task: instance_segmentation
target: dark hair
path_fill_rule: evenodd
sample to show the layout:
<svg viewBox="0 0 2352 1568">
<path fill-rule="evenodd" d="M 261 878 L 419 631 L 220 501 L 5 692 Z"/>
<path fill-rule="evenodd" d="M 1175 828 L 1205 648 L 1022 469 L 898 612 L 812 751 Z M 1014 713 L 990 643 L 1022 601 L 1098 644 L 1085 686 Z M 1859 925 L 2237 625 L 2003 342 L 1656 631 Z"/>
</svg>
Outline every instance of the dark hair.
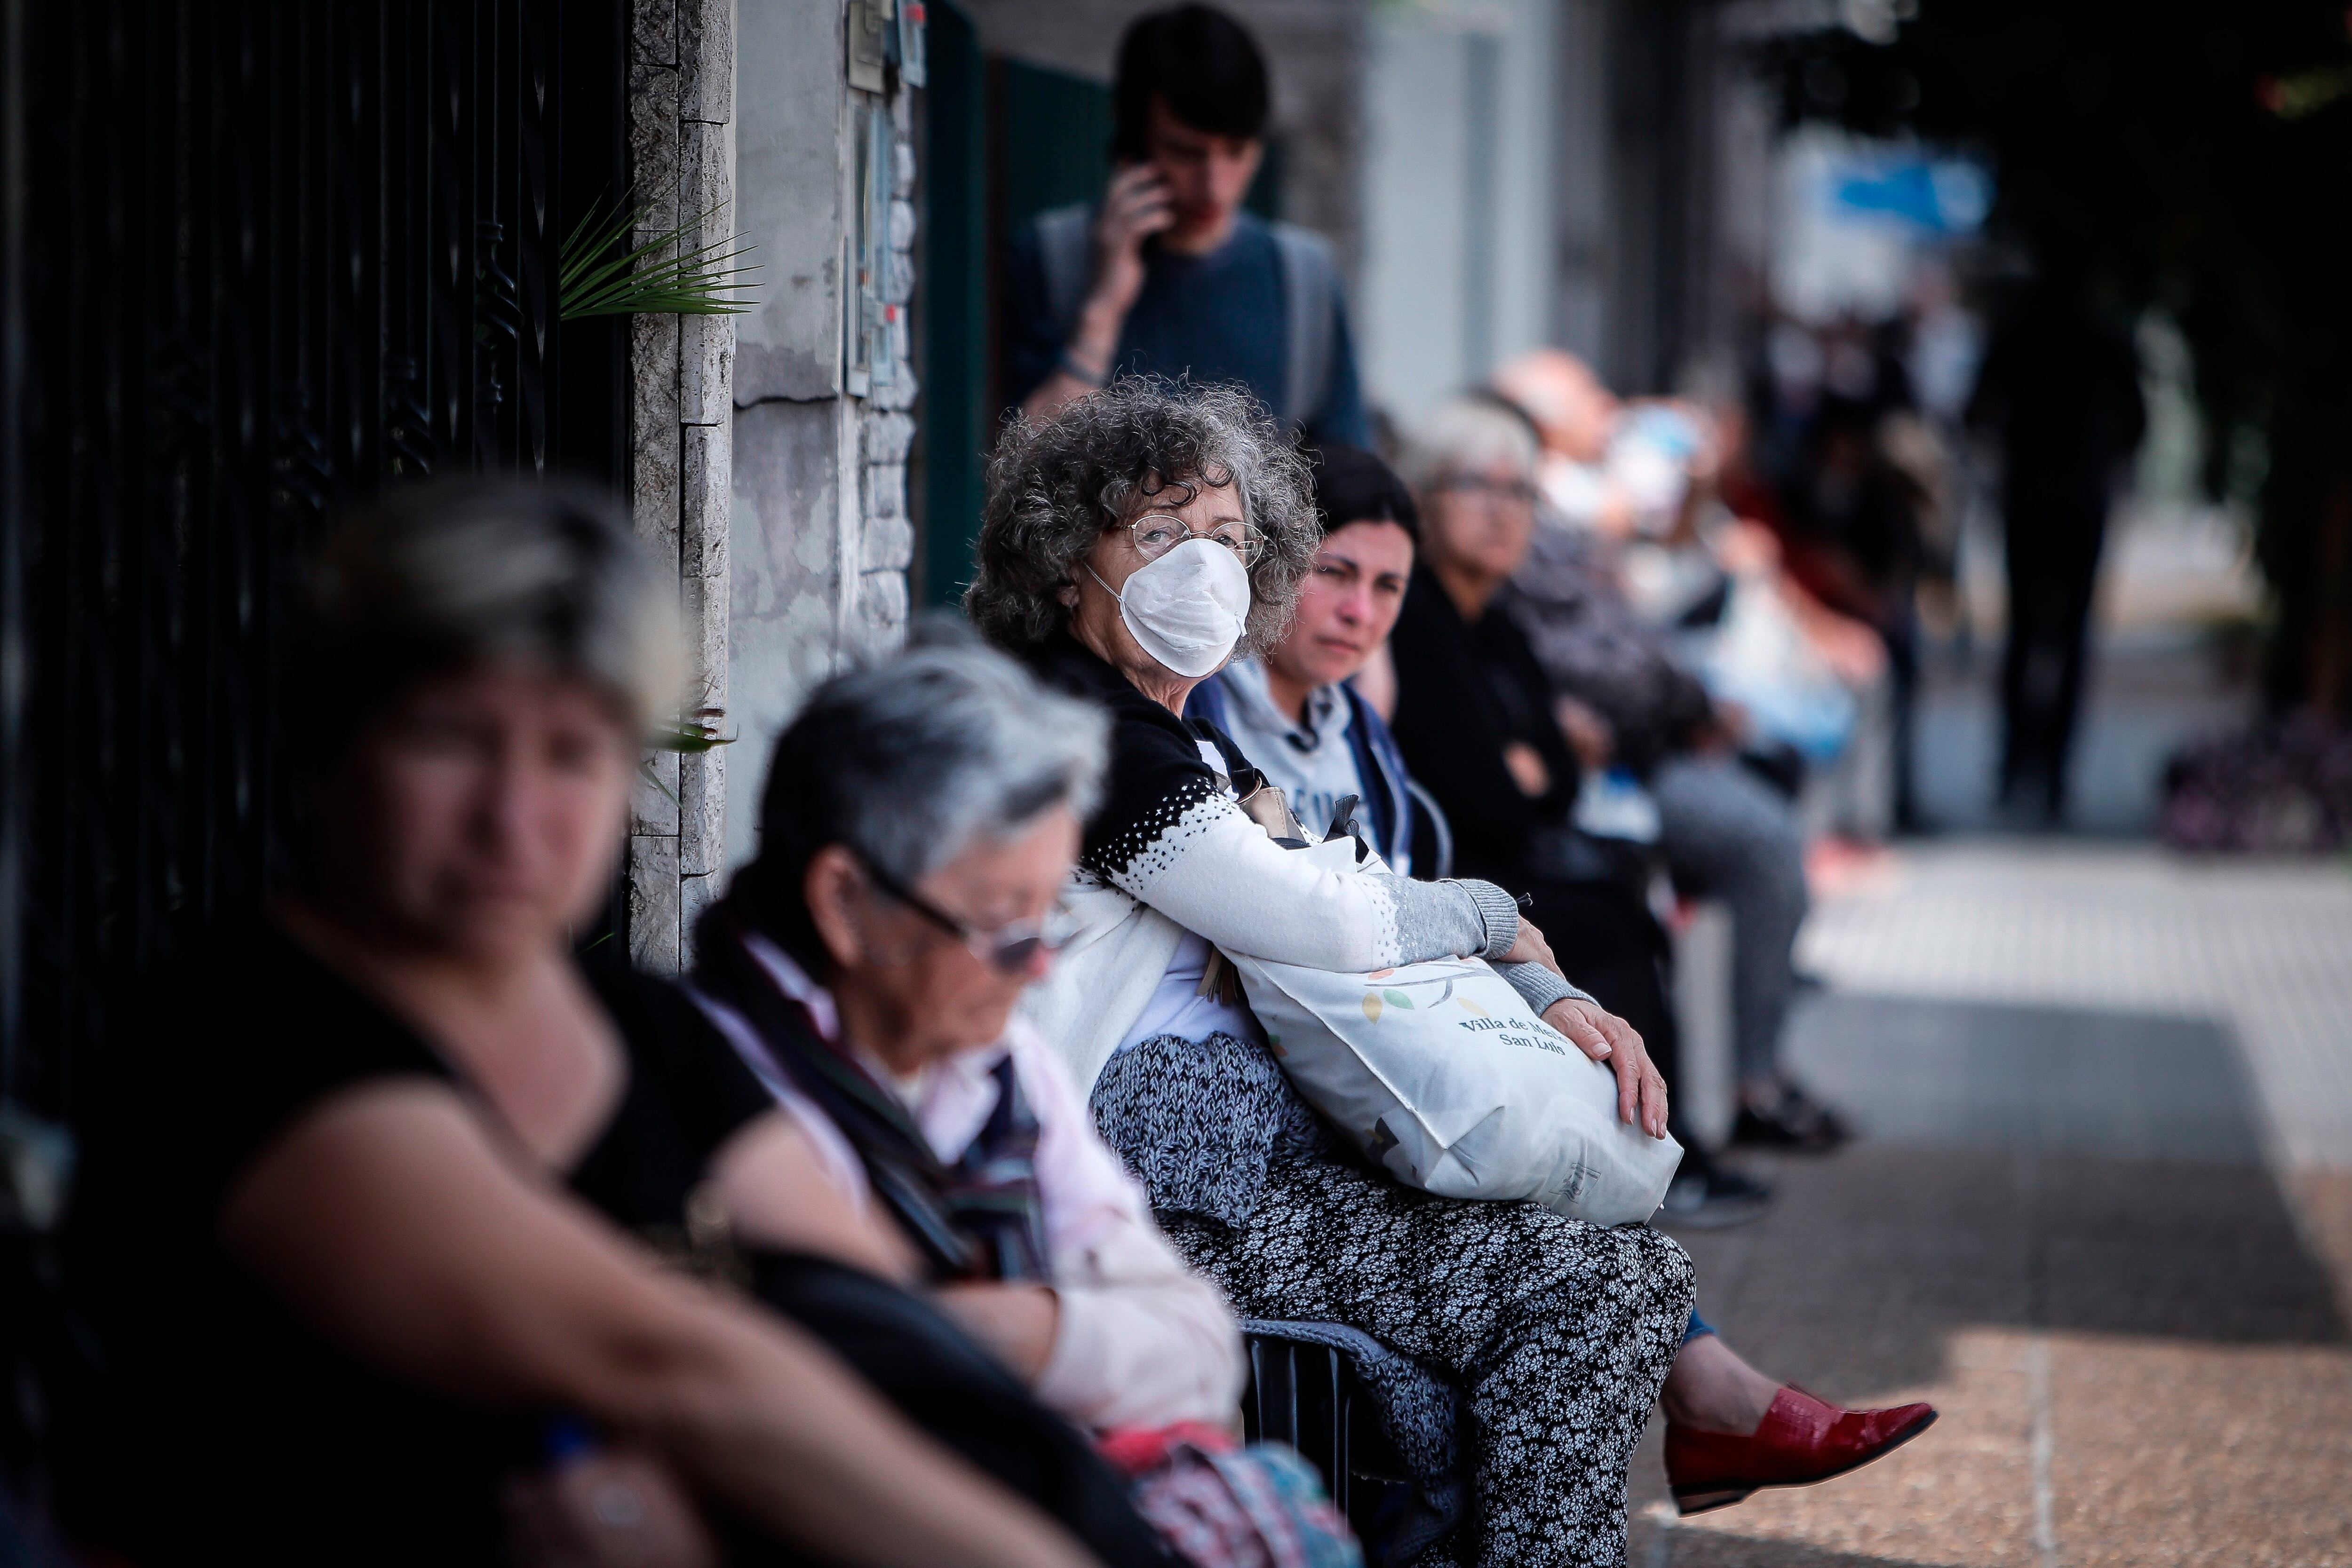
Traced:
<svg viewBox="0 0 2352 1568">
<path fill-rule="evenodd" d="M 1343 443 L 1304 444 L 1299 450 L 1310 465 L 1314 506 L 1324 535 L 1358 521 L 1386 521 L 1400 525 L 1418 546 L 1420 539 L 1418 507 L 1408 486 L 1386 463 L 1370 452 Z"/>
<path fill-rule="evenodd" d="M 1119 46 L 1116 76 L 1114 158 L 1126 162 L 1145 159 L 1151 100 L 1161 97 L 1175 118 L 1192 129 L 1211 134 L 1256 139 L 1264 134 L 1270 101 L 1266 62 L 1248 31 L 1221 10 L 1197 4 L 1146 14 L 1129 26 Z"/>
</svg>

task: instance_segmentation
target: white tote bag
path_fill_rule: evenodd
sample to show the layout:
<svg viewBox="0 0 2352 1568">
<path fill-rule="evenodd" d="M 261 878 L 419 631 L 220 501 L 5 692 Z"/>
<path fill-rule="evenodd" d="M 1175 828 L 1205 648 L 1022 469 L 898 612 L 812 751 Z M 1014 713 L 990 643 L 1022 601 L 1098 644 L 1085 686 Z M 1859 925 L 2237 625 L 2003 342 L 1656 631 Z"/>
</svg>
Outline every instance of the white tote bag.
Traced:
<svg viewBox="0 0 2352 1568">
<path fill-rule="evenodd" d="M 1532 1014 L 1515 990 L 1485 960 L 1435 960 L 1364 975 L 1346 975 L 1228 955 L 1282 1067 L 1308 1102 L 1353 1137 L 1368 1156 L 1408 1186 L 1454 1198 L 1534 1200 L 1562 1214 L 1604 1225 L 1645 1221 L 1655 1212 L 1681 1160 L 1681 1146 L 1618 1120 L 1615 1074 Z M 1341 839 L 1298 852 L 1335 855 L 1339 864 L 1352 864 L 1354 846 Z"/>
</svg>

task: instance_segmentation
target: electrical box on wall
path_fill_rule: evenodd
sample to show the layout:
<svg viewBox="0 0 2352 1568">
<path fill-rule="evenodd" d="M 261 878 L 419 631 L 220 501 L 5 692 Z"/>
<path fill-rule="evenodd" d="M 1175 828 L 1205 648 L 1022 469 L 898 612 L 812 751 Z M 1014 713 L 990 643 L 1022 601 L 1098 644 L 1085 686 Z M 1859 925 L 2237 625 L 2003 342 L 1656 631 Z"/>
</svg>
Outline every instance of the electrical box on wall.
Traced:
<svg viewBox="0 0 2352 1568">
<path fill-rule="evenodd" d="M 898 21 L 894 0 L 851 0 L 847 13 L 847 83 L 852 89 L 878 94 L 885 90 L 885 68 L 890 56 L 896 53 Z"/>
</svg>

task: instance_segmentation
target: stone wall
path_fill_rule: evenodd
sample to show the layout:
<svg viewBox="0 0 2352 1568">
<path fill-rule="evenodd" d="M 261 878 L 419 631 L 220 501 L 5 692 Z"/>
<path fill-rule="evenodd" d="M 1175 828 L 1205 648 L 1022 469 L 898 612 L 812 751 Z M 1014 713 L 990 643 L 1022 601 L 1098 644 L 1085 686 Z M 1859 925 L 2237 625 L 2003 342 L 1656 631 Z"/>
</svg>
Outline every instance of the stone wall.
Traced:
<svg viewBox="0 0 2352 1568">
<path fill-rule="evenodd" d="M 632 319 L 632 510 L 638 534 L 678 570 L 691 676 L 688 710 L 728 706 L 733 321 L 727 316 L 646 315 Z M 688 243 L 719 241 L 734 230 L 733 0 L 637 0 L 632 14 L 629 129 L 633 192 L 646 204 L 640 243 L 701 216 Z M 695 755 L 649 750 L 633 805 L 628 921 L 632 957 L 652 970 L 673 973 L 679 965 L 684 934 L 708 897 L 721 862 L 728 753 L 723 747 Z"/>
<path fill-rule="evenodd" d="M 678 567 L 698 706 L 723 707 L 734 743 L 698 755 L 649 751 L 631 826 L 630 944 L 634 961 L 655 972 L 676 972 L 688 958 L 692 924 L 733 869 L 755 851 L 759 782 L 773 739 L 811 685 L 858 653 L 894 643 L 905 628 L 914 538 L 905 492 L 915 388 L 905 310 L 913 287 L 915 162 L 908 94 L 893 73 L 881 95 L 851 89 L 846 66 L 850 6 L 838 0 L 637 0 L 633 19 L 630 146 L 636 190 L 655 199 L 648 236 L 701 213 L 706 241 L 733 235 L 751 246 L 753 302 L 740 317 L 640 317 L 633 323 L 633 504 L 639 533 Z M 855 372 L 846 326 L 857 305 L 849 256 L 866 211 L 882 256 L 877 295 L 887 317 Z M 873 202 L 863 202 L 858 172 L 878 108 L 885 152 Z"/>
</svg>

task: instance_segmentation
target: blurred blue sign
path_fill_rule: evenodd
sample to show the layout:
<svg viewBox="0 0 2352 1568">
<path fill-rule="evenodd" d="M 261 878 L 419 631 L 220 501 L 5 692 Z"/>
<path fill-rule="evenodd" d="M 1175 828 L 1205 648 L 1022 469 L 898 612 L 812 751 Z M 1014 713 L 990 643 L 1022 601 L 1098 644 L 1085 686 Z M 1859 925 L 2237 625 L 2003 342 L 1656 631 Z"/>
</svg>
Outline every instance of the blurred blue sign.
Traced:
<svg viewBox="0 0 2352 1568">
<path fill-rule="evenodd" d="M 1841 217 L 1888 219 L 1938 235 L 1973 233 L 1984 221 L 1990 204 L 1991 181 L 1979 164 L 1958 158 L 1895 157 L 1853 162 L 1832 178 L 1832 205 Z"/>
</svg>

